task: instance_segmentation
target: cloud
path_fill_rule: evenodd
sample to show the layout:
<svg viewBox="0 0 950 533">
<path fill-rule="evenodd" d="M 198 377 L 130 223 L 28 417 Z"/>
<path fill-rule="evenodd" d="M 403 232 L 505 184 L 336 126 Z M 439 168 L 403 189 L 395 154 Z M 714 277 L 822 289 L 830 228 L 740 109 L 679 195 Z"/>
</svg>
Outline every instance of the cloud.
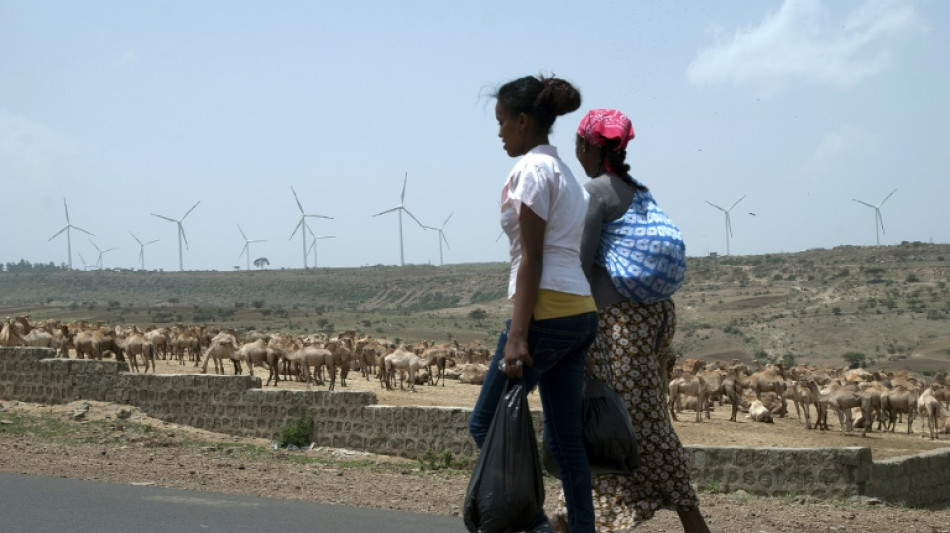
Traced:
<svg viewBox="0 0 950 533">
<path fill-rule="evenodd" d="M 845 125 L 835 131 L 826 133 L 823 137 L 811 160 L 812 165 L 823 165 L 842 158 L 848 158 L 867 151 L 872 151 L 878 140 L 874 136 L 863 130 L 849 125 Z"/>
<path fill-rule="evenodd" d="M 758 26 L 736 31 L 731 39 L 718 38 L 718 43 L 698 52 L 692 63 L 687 67 L 687 78 L 695 85 L 711 85 L 731 82 L 738 85 L 753 85 L 772 91 L 780 90 L 793 82 L 800 81 L 842 89 L 851 87 L 889 67 L 894 59 L 887 46 L 892 38 L 910 31 L 918 31 L 924 28 L 923 22 L 912 6 L 896 0 L 869 0 L 841 20 L 833 20 L 820 0 L 785 0 L 777 12 L 768 14 Z"/>
</svg>

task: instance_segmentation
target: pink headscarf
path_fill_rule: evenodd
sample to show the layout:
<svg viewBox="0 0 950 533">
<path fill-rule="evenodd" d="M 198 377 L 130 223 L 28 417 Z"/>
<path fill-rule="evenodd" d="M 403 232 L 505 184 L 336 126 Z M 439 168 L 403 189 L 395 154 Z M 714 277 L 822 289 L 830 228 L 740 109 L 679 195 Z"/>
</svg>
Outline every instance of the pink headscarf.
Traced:
<svg viewBox="0 0 950 533">
<path fill-rule="evenodd" d="M 588 112 L 580 122 L 577 133 L 583 139 L 590 144 L 600 147 L 605 147 L 608 139 L 619 141 L 613 150 L 624 150 L 630 140 L 636 136 L 630 119 L 619 111 L 607 109 L 593 109 Z M 605 170 L 609 173 L 614 172 L 609 166 L 609 161 L 605 161 Z"/>
</svg>

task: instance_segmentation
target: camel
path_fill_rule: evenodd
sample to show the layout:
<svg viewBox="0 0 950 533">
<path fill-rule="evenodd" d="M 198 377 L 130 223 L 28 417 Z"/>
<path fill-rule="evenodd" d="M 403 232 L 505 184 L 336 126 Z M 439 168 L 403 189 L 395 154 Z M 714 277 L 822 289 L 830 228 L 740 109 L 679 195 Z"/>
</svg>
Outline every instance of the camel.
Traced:
<svg viewBox="0 0 950 533">
<path fill-rule="evenodd" d="M 799 421 L 801 421 L 800 403 L 805 416 L 805 429 L 812 429 L 810 413 L 810 406 L 814 405 L 817 419 L 819 408 L 819 392 L 818 385 L 811 378 L 800 378 L 789 387 L 783 395 L 786 400 L 791 399 L 796 409 L 796 414 Z"/>
<path fill-rule="evenodd" d="M 447 359 L 454 354 L 454 349 L 447 347 L 433 347 L 425 350 L 421 355 L 425 362 L 425 366 L 427 371 L 431 377 L 429 380 L 429 385 L 437 385 L 441 379 L 443 387 L 445 384 L 445 372 Z M 432 369 L 433 365 L 435 368 L 435 373 Z"/>
<path fill-rule="evenodd" d="M 462 366 L 459 372 L 458 379 L 460 383 L 473 384 L 479 385 L 483 383 L 486 377 L 488 370 L 488 366 L 480 363 L 469 363 Z"/>
<path fill-rule="evenodd" d="M 318 383 L 318 379 L 321 367 L 328 361 L 335 366 L 333 362 L 333 354 L 327 349 L 314 346 L 305 346 L 297 350 L 290 352 L 286 355 L 287 360 L 300 366 L 299 370 L 309 390 L 311 381 L 316 385 L 322 384 L 322 380 Z M 330 368 L 331 379 L 335 379 L 335 368 Z M 310 371 L 313 366 L 314 372 Z"/>
<path fill-rule="evenodd" d="M 172 340 L 171 344 L 173 352 L 178 359 L 181 365 L 185 365 L 185 353 L 189 353 L 194 362 L 196 367 L 199 366 L 200 352 L 200 346 L 199 337 L 194 327 L 189 327 L 182 331 Z"/>
<path fill-rule="evenodd" d="M 749 407 L 749 412 L 746 416 L 747 419 L 750 419 L 755 422 L 772 423 L 774 422 L 772 416 L 771 411 L 765 407 L 761 400 L 754 400 Z"/>
<path fill-rule="evenodd" d="M 770 368 L 766 368 L 754 373 L 749 376 L 749 387 L 755 394 L 756 399 L 761 400 L 761 392 L 774 392 L 781 400 L 782 414 L 787 413 L 787 404 L 783 396 L 785 387 L 783 371 L 781 365 L 775 364 Z"/>
<path fill-rule="evenodd" d="M 328 368 L 328 375 L 330 383 L 329 388 L 330 391 L 334 390 L 336 379 L 336 367 L 340 367 L 341 386 L 346 387 L 346 380 L 349 370 L 349 362 L 352 357 L 352 351 L 348 345 L 352 340 L 347 337 L 328 340 L 324 347 L 331 355 L 328 359 L 325 357 L 322 363 L 318 366 L 317 371 L 321 373 L 324 366 Z"/>
<path fill-rule="evenodd" d="M 740 366 L 732 366 L 728 373 L 724 375 L 720 387 L 720 397 L 724 396 L 729 399 L 731 406 L 731 413 L 730 422 L 737 422 L 737 415 L 740 405 L 743 401 L 741 391 L 747 387 L 748 383 L 748 375 L 743 372 L 744 365 Z"/>
<path fill-rule="evenodd" d="M 885 431 L 889 430 L 894 433 L 899 414 L 906 413 L 908 422 L 907 429 L 907 433 L 911 435 L 914 416 L 917 409 L 917 405 L 919 394 L 915 388 L 910 390 L 899 384 L 881 395 L 881 407 L 882 413 L 885 417 Z"/>
<path fill-rule="evenodd" d="M 419 369 L 425 366 L 426 361 L 415 354 L 404 349 L 399 349 L 384 357 L 384 371 L 386 375 L 387 390 L 393 389 L 395 384 L 395 375 L 396 371 L 400 371 L 400 390 L 404 390 L 403 385 L 403 381 L 409 381 L 409 390 L 415 393 L 415 387 L 416 379 Z M 403 374 L 408 374 L 408 380 Z"/>
<path fill-rule="evenodd" d="M 678 420 L 675 413 L 675 407 L 681 394 L 696 397 L 696 417 L 695 422 L 702 423 L 702 412 L 705 407 L 706 419 L 710 419 L 710 414 L 708 402 L 706 398 L 706 384 L 702 378 L 689 372 L 684 372 L 680 377 L 673 380 L 669 383 L 669 410 L 673 420 Z"/>
<path fill-rule="evenodd" d="M 871 420 L 871 398 L 859 390 L 857 381 L 834 381 L 819 392 L 819 429 L 827 430 L 827 411 L 830 406 L 838 415 L 841 432 L 853 432 L 853 419 L 851 409 L 855 407 L 860 407 L 865 420 Z M 865 424 L 863 436 L 866 436 L 867 429 L 869 424 Z"/>
<path fill-rule="evenodd" d="M 937 433 L 946 432 L 949 415 L 940 402 L 934 395 L 935 390 L 944 388 L 938 384 L 933 384 L 922 392 L 918 399 L 917 409 L 922 418 L 923 426 L 921 433 L 921 438 L 926 438 L 928 432 L 932 441 L 938 439 Z"/>
<path fill-rule="evenodd" d="M 380 356 L 385 354 L 386 350 L 379 342 L 366 337 L 356 340 L 354 347 L 354 354 L 361 374 L 368 382 L 370 372 L 377 373 L 377 361 Z"/>
<path fill-rule="evenodd" d="M 206 350 L 204 356 L 204 362 L 201 371 L 202 374 L 207 373 L 207 369 L 209 360 L 213 359 L 216 374 L 225 374 L 224 359 L 231 359 L 234 363 L 235 375 L 240 374 L 240 363 L 236 358 L 235 353 L 237 350 L 237 342 L 234 335 L 224 334 L 215 337 L 211 344 Z"/>
<path fill-rule="evenodd" d="M 23 345 L 24 341 L 17 328 L 14 326 L 11 318 L 8 316 L 0 329 L 0 346 L 12 346 Z"/>
<path fill-rule="evenodd" d="M 145 337 L 152 343 L 156 351 L 156 355 L 159 351 L 163 359 L 167 359 L 169 340 L 169 334 L 167 328 L 151 328 L 144 333 Z"/>
<path fill-rule="evenodd" d="M 134 372 L 138 372 L 138 356 L 141 356 L 144 363 L 144 368 L 143 373 L 147 373 L 150 361 L 152 369 L 155 374 L 155 347 L 134 325 L 128 336 L 123 340 L 118 342 L 128 356 L 130 365 L 130 369 Z"/>
<path fill-rule="evenodd" d="M 279 363 L 278 354 L 282 352 L 272 347 L 262 338 L 259 338 L 252 342 L 241 345 L 234 354 L 234 359 L 247 364 L 250 376 L 254 377 L 254 366 L 263 366 L 269 369 L 269 376 L 265 385 L 269 384 L 273 378 L 275 386 L 279 380 L 278 373 L 278 367 Z"/>
</svg>

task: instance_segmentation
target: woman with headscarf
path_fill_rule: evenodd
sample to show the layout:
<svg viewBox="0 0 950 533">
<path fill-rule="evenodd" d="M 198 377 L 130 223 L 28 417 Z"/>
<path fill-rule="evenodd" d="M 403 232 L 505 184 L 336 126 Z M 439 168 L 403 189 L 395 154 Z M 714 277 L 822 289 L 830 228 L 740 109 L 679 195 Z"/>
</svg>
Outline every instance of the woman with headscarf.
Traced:
<svg viewBox="0 0 950 533">
<path fill-rule="evenodd" d="M 605 266 L 597 260 L 604 225 L 622 218 L 638 195 L 648 194 L 648 188 L 630 176 L 630 166 L 625 162 L 627 143 L 634 138 L 634 127 L 624 114 L 615 110 L 597 109 L 589 111 L 578 126 L 575 155 L 591 180 L 584 185 L 590 196 L 581 251 L 582 266 L 589 280 L 598 311 L 598 339 L 591 348 L 589 357 L 591 372 L 610 383 L 625 400 L 635 428 L 641 465 L 633 475 L 595 475 L 592 479 L 593 495 L 598 532 L 625 531 L 640 522 L 650 519 L 659 508 L 677 511 L 686 533 L 708 533 L 709 529 L 700 511 L 698 498 L 691 486 L 687 459 L 681 443 L 672 426 L 666 406 L 666 386 L 667 364 L 671 363 L 670 345 L 675 326 L 675 306 L 669 297 L 652 303 L 640 303 L 619 293 Z"/>
</svg>

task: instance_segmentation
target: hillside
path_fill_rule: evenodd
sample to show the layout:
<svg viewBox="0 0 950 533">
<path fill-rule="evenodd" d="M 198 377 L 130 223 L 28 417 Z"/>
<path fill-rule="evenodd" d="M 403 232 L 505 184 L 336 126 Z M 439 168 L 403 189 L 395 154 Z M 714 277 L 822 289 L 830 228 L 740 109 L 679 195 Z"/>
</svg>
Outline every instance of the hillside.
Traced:
<svg viewBox="0 0 950 533">
<path fill-rule="evenodd" d="M 683 356 L 748 361 L 754 357 L 842 365 L 844 355 L 873 367 L 902 368 L 930 372 L 950 367 L 950 245 L 907 243 L 894 246 L 820 249 L 790 254 L 689 258 L 687 282 L 676 298 L 679 314 L 676 348 Z M 243 328 L 259 327 L 300 332 L 355 328 L 366 334 L 411 340 L 477 340 L 491 344 L 508 309 L 504 297 L 508 265 L 501 262 L 441 266 L 373 267 L 334 269 L 227 272 L 44 271 L 33 269 L 0 272 L 0 311 L 7 315 L 29 313 L 35 318 L 83 319 L 141 323 L 196 322 Z M 475 308 L 486 312 L 484 319 L 471 314 Z"/>
</svg>

